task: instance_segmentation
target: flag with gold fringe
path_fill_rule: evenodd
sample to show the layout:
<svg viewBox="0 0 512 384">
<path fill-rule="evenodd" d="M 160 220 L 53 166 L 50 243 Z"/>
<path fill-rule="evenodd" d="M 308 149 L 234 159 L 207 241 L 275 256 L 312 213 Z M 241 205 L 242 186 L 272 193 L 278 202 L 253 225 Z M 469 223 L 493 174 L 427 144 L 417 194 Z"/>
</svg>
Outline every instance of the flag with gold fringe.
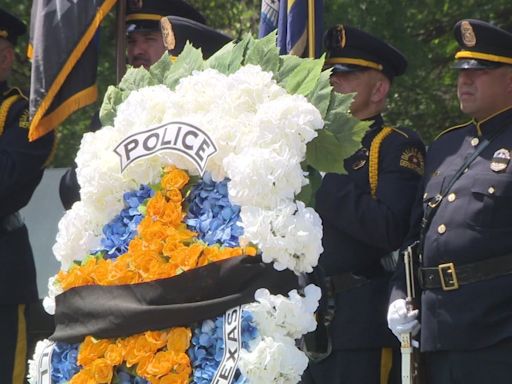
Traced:
<svg viewBox="0 0 512 384">
<path fill-rule="evenodd" d="M 31 119 L 29 139 L 34 140 L 53 130 L 75 111 L 94 102 L 97 98 L 96 77 L 98 49 L 97 32 L 101 22 L 117 0 L 94 0 L 80 1 L 58 0 L 34 0 L 32 7 L 29 48 L 28 55 L 32 61 L 30 103 L 30 113 Z"/>
<path fill-rule="evenodd" d="M 280 54 L 291 54 L 303 57 L 319 57 L 322 51 L 323 15 L 323 0 L 263 0 L 260 21 L 260 28 L 259 35 L 261 38 L 277 28 L 277 44 L 280 49 Z"/>
</svg>

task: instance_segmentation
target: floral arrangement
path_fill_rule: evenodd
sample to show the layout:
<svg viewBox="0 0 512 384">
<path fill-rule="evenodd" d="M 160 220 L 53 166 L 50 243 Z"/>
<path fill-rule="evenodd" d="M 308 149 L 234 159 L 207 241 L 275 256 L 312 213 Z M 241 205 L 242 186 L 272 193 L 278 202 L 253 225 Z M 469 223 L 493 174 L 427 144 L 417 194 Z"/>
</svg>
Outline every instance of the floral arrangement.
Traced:
<svg viewBox="0 0 512 384">
<path fill-rule="evenodd" d="M 259 41 L 248 37 L 237 44 L 229 44 L 208 60 L 203 60 L 200 51 L 188 45 L 174 63 L 164 57 L 150 69 L 130 69 L 117 87 L 110 87 L 101 110 L 102 130 L 84 135 L 76 160 L 81 199 L 62 217 L 53 251 L 62 268 L 49 282 L 49 293 L 44 303 L 47 312 L 59 314 L 61 299 L 71 294 L 86 294 L 90 288 L 144 287 L 179 279 L 190 286 L 196 284 L 190 277 L 210 266 L 227 266 L 226 262 L 248 258 L 275 267 L 275 274 L 312 272 L 322 251 L 322 228 L 320 218 L 310 206 L 320 179 L 319 172 L 344 172 L 341 160 L 356 149 L 366 126 L 346 114 L 352 98 L 330 92 L 329 72 L 322 72 L 323 61 L 278 55 L 273 34 Z M 297 348 L 295 340 L 316 328 L 314 313 L 320 297 L 320 289 L 313 285 L 287 290 L 287 296 L 264 285 L 255 287 L 252 298 L 239 305 L 224 308 L 213 316 L 178 326 L 173 319 L 166 327 L 118 335 L 114 324 L 109 337 L 100 337 L 101 333 L 63 338 L 56 332 L 57 341 L 41 340 L 30 365 L 29 382 L 39 383 L 42 361 L 47 357 L 52 383 L 210 383 L 221 376 L 223 383 L 297 383 L 308 362 L 305 353 Z M 133 136 L 167 122 L 182 122 L 202 129 L 213 142 L 216 150 L 202 170 L 189 158 L 176 151 L 159 151 L 120 168 L 116 146 Z M 227 342 L 237 339 L 240 346 L 235 359 Z M 227 362 L 232 356 L 236 364 L 230 367 Z M 230 329 L 235 315 L 238 326 Z"/>
</svg>

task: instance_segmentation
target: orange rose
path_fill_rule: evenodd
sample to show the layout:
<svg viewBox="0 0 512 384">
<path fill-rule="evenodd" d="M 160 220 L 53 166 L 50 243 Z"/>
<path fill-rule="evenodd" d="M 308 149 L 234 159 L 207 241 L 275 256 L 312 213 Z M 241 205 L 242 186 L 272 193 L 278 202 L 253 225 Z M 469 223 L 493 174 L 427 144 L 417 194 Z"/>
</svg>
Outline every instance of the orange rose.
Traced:
<svg viewBox="0 0 512 384">
<path fill-rule="evenodd" d="M 102 358 L 94 361 L 91 366 L 96 383 L 101 384 L 108 384 L 111 382 L 113 375 L 113 366 L 106 359 Z"/>
<path fill-rule="evenodd" d="M 146 372 L 150 375 L 160 377 L 170 372 L 170 371 L 174 364 L 174 353 L 170 351 L 162 351 L 155 354 L 152 360 L 151 360 L 146 368 Z"/>
<path fill-rule="evenodd" d="M 123 350 L 121 346 L 118 344 L 110 344 L 105 352 L 105 359 L 113 366 L 119 365 L 123 362 L 124 356 Z"/>
<path fill-rule="evenodd" d="M 189 348 L 190 344 L 191 336 L 191 332 L 190 328 L 180 327 L 175 327 L 170 330 L 168 335 L 167 348 L 170 352 L 171 351 L 178 353 L 185 352 Z"/>
<path fill-rule="evenodd" d="M 161 185 L 164 190 L 169 190 L 173 188 L 182 189 L 189 181 L 189 177 L 186 172 L 180 169 L 173 167 L 167 167 L 164 171 L 165 173 L 161 180 Z"/>
<path fill-rule="evenodd" d="M 90 364 L 97 359 L 102 358 L 107 349 L 113 342 L 109 340 L 105 339 L 99 340 L 91 336 L 87 336 L 80 346 L 77 361 L 79 365 L 85 366 Z"/>
<path fill-rule="evenodd" d="M 153 346 L 154 350 L 157 350 L 165 346 L 167 342 L 168 338 L 168 336 L 167 332 L 163 331 L 145 331 L 144 336 L 148 342 L 149 343 Z"/>
<path fill-rule="evenodd" d="M 89 367 L 83 369 L 73 376 L 69 382 L 69 384 L 96 384 L 96 383 L 92 369 Z"/>
<path fill-rule="evenodd" d="M 152 355 L 155 351 L 152 344 L 148 342 L 144 335 L 137 335 L 131 337 L 134 338 L 133 343 L 130 347 L 125 350 L 125 354 L 126 364 L 128 368 L 142 361 L 142 359 Z"/>
</svg>

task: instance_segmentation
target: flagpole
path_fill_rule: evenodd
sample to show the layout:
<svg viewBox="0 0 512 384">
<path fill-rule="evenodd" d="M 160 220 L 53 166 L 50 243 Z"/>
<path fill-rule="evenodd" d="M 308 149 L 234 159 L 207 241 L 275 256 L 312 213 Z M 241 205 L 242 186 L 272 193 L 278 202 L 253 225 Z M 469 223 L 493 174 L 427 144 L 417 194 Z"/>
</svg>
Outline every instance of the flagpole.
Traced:
<svg viewBox="0 0 512 384">
<path fill-rule="evenodd" d="M 125 24 L 126 6 L 126 0 L 119 0 L 117 3 L 117 12 L 116 45 L 116 79 L 118 84 L 124 75 L 126 69 L 125 58 L 125 34 L 126 28 Z"/>
<path fill-rule="evenodd" d="M 315 39 L 315 0 L 308 0 L 308 27 L 307 25 L 308 33 L 308 58 L 315 58 L 316 54 Z"/>
</svg>

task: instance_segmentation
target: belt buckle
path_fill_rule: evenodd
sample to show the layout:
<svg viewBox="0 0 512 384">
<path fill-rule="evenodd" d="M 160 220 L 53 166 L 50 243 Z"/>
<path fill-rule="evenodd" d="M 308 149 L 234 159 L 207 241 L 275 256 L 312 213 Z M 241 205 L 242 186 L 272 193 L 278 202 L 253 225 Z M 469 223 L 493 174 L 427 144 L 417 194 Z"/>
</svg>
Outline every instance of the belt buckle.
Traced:
<svg viewBox="0 0 512 384">
<path fill-rule="evenodd" d="M 438 270 L 443 291 L 449 291 L 458 289 L 459 285 L 455 269 L 454 263 L 447 263 L 438 265 Z"/>
</svg>

